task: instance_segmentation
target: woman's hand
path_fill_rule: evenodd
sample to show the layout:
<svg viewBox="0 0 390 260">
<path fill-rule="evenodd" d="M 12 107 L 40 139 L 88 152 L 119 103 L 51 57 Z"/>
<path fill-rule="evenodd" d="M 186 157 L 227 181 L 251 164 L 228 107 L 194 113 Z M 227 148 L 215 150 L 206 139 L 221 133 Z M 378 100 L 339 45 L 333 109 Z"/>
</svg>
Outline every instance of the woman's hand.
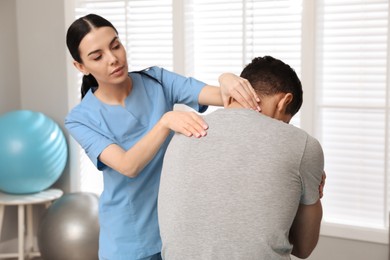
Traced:
<svg viewBox="0 0 390 260">
<path fill-rule="evenodd" d="M 194 112 L 178 111 L 172 111 L 165 113 L 161 119 L 161 123 L 166 127 L 174 131 L 185 135 L 189 137 L 193 136 L 198 138 L 206 136 L 207 132 L 208 126 L 201 116 Z"/>
<path fill-rule="evenodd" d="M 261 111 L 259 104 L 260 100 L 253 88 L 249 82 L 249 81 L 234 74 L 230 73 L 223 73 L 219 78 L 220 88 L 221 86 L 221 92 L 223 103 L 225 107 L 229 104 L 229 99 L 232 98 L 239 102 L 243 107 L 247 108 L 251 108 L 255 110 Z"/>
<path fill-rule="evenodd" d="M 202 118 L 202 117 L 194 112 L 176 111 L 171 111 L 164 114 L 158 122 L 146 135 L 127 151 L 123 150 L 120 146 L 113 144 L 104 149 L 99 158 L 104 164 L 127 176 L 132 178 L 138 176 L 139 172 L 152 160 L 165 141 L 171 130 L 178 132 L 190 137 L 191 136 L 200 137 L 205 136 L 208 126 Z"/>
</svg>

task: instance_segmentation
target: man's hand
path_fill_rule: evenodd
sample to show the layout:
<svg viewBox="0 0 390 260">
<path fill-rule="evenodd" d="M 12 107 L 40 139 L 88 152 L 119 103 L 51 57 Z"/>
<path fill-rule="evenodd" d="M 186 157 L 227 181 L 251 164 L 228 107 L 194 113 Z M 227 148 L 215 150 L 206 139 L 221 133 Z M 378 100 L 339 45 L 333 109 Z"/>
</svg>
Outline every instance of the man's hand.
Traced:
<svg viewBox="0 0 390 260">
<path fill-rule="evenodd" d="M 324 170 L 322 177 L 321 182 L 319 186 L 319 194 L 320 200 L 323 196 L 324 186 L 325 186 L 326 174 Z"/>
</svg>

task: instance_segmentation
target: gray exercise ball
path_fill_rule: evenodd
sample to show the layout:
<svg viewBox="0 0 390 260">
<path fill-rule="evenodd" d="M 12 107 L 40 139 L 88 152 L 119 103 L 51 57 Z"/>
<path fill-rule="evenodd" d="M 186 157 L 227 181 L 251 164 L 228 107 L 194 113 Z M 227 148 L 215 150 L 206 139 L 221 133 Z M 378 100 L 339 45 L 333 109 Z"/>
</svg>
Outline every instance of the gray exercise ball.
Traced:
<svg viewBox="0 0 390 260">
<path fill-rule="evenodd" d="M 92 193 L 81 192 L 71 193 L 66 194 L 54 202 L 45 212 L 40 222 L 37 236 L 38 240 L 38 244 L 42 259 L 47 260 L 98 260 L 98 254 L 99 229 L 98 212 L 98 196 Z"/>
</svg>

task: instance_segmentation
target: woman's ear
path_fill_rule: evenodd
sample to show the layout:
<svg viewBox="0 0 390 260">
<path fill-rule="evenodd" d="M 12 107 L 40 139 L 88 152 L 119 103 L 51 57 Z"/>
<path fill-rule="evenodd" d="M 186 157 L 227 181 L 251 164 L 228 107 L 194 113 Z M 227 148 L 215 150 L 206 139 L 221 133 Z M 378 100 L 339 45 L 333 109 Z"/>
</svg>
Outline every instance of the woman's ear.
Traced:
<svg viewBox="0 0 390 260">
<path fill-rule="evenodd" d="M 73 61 L 73 65 L 82 73 L 85 75 L 89 75 L 90 73 L 86 70 L 84 65 L 83 64 L 76 61 Z"/>
<path fill-rule="evenodd" d="M 279 112 L 285 113 L 287 107 L 291 102 L 293 99 L 293 97 L 292 93 L 285 93 L 281 98 L 278 103 L 278 104 L 277 108 Z"/>
</svg>

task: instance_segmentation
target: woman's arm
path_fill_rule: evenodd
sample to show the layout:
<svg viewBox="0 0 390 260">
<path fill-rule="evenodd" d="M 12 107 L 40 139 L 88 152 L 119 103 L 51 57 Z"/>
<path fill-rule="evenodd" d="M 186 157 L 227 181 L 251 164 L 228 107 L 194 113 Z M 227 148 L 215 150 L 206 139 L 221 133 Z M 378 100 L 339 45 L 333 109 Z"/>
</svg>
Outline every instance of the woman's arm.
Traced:
<svg viewBox="0 0 390 260">
<path fill-rule="evenodd" d="M 111 168 L 129 177 L 136 177 L 143 168 L 151 161 L 166 139 L 171 130 L 181 133 L 187 136 L 193 136 L 198 138 L 206 135 L 206 131 L 208 127 L 207 123 L 197 113 L 180 111 L 170 111 L 165 114 L 152 129 L 148 134 L 147 134 L 131 148 L 126 151 L 116 144 L 112 144 L 106 147 L 99 156 L 99 160 Z M 199 103 L 203 105 L 212 105 L 221 106 L 231 98 L 241 101 L 244 107 L 256 109 L 257 103 L 256 99 L 257 97 L 253 89 L 247 80 L 230 73 L 226 73 L 221 75 L 219 79 L 221 87 L 212 86 L 206 85 L 199 94 Z"/>
<path fill-rule="evenodd" d="M 230 73 L 223 73 L 219 78 L 220 87 L 208 85 L 205 86 L 200 93 L 199 98 L 199 103 L 203 105 L 226 106 L 229 104 L 229 100 L 232 98 L 239 102 L 243 107 L 247 108 L 251 108 L 255 110 L 261 110 L 258 103 L 260 100 L 257 95 L 253 88 L 250 84 L 249 81 L 234 74 Z"/>
<path fill-rule="evenodd" d="M 207 135 L 205 130 L 209 127 L 200 116 L 193 112 L 171 111 L 166 113 L 148 133 L 130 149 L 126 151 L 122 149 L 119 145 L 112 144 L 105 148 L 99 157 L 99 160 L 111 168 L 129 177 L 136 177 L 139 173 L 153 158 L 169 134 L 171 130 L 178 132 L 190 137 L 191 136 L 199 137 Z"/>
</svg>

